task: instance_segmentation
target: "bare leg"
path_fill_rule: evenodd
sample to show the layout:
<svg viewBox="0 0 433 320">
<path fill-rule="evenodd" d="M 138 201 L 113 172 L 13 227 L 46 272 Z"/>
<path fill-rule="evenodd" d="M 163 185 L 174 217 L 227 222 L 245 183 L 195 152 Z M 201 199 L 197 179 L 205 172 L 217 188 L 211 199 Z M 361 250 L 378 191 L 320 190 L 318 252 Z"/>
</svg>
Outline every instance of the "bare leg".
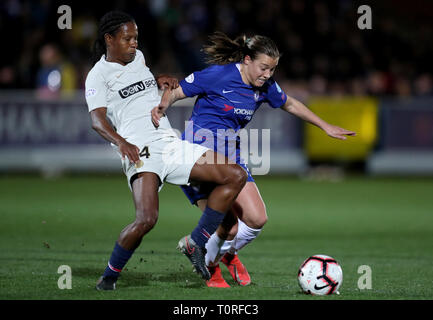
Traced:
<svg viewBox="0 0 433 320">
<path fill-rule="evenodd" d="M 227 164 L 226 158 L 212 151 L 207 151 L 193 167 L 190 174 L 190 181 L 209 182 L 216 184 L 209 196 L 206 207 L 197 225 L 192 231 L 190 235 L 183 238 L 179 241 L 178 247 L 184 255 L 188 257 L 193 265 L 196 271 L 201 274 L 204 279 L 209 280 L 211 276 L 206 266 L 204 254 L 206 242 L 219 226 L 242 188 L 245 184 L 247 177 L 246 171 L 236 164 Z M 211 164 L 203 163 L 201 159 L 213 159 Z"/>
<path fill-rule="evenodd" d="M 208 153 L 213 153 L 213 163 L 211 164 L 197 162 L 191 170 L 190 181 L 209 182 L 217 183 L 217 185 L 210 194 L 207 201 L 207 206 L 217 211 L 224 213 L 228 212 L 233 202 L 245 184 L 247 176 L 246 172 L 238 164 L 217 164 L 223 162 L 220 157 L 224 157 L 221 155 L 212 151 L 208 151 L 202 158 L 207 158 L 209 157 Z"/>
<path fill-rule="evenodd" d="M 220 226 L 218 227 L 217 232 L 221 239 L 233 240 L 237 233 L 238 227 L 238 218 L 236 213 L 236 209 L 233 208 L 238 206 L 235 201 L 232 206 L 232 207 L 225 216 Z M 202 199 L 197 201 L 197 205 L 202 213 L 207 205 L 207 199 Z"/>
<path fill-rule="evenodd" d="M 144 235 L 150 231 L 156 223 L 158 216 L 158 194 L 159 178 L 155 173 L 139 173 L 136 177 L 132 185 L 134 202 L 136 210 L 136 217 L 134 222 L 127 226 L 122 230 L 113 250 L 110 259 L 102 277 L 99 280 L 96 286 L 97 290 L 114 290 L 118 276 L 132 255 L 134 251 L 139 245 Z"/>
<path fill-rule="evenodd" d="M 128 250 L 135 250 L 139 245 L 144 235 L 148 233 L 153 228 L 157 221 L 159 208 L 158 195 L 159 179 L 156 174 L 148 172 L 139 173 L 137 178 L 134 181 L 132 185 L 134 202 L 136 211 L 136 216 L 135 221 L 124 228 L 121 232 L 117 241 L 119 245 Z"/>
<path fill-rule="evenodd" d="M 256 185 L 254 182 L 247 182 L 237 197 L 233 205 L 233 209 L 240 220 L 244 222 L 248 227 L 256 229 L 262 228 L 264 226 L 268 219 L 264 202 Z"/>
<path fill-rule="evenodd" d="M 225 216 L 224 223 L 219 226 L 214 235 L 212 235 L 207 245 L 206 264 L 213 265 L 217 264 L 220 258 L 227 252 L 234 254 L 238 250 L 242 248 L 256 238 L 259 234 L 267 219 L 266 209 L 257 187 L 254 182 L 247 182 L 235 201 L 230 211 L 232 213 Z M 234 231 L 237 233 L 234 241 L 232 240 Z M 201 206 L 203 206 L 205 201 L 202 200 Z M 237 217 L 241 221 L 238 225 Z M 222 240 L 226 240 L 223 244 Z M 225 219 L 230 217 L 230 219 Z"/>
<path fill-rule="evenodd" d="M 238 223 L 237 218 L 244 222 L 249 228 L 259 229 L 264 226 L 268 219 L 264 202 L 256 185 L 254 182 L 247 182 L 237 197 L 233 204 L 231 209 L 229 210 L 230 214 L 227 214 L 222 223 L 218 228 L 216 232 L 221 239 L 231 240 L 236 236 L 238 229 Z M 202 199 L 196 202 L 202 213 L 207 204 L 207 199 Z"/>
</svg>

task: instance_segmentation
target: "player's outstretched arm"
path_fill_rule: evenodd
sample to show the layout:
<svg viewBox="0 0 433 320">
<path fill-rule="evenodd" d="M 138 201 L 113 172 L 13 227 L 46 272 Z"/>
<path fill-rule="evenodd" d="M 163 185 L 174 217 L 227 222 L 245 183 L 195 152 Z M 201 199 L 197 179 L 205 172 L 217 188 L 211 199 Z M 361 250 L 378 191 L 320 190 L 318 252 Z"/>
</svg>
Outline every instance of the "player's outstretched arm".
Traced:
<svg viewBox="0 0 433 320">
<path fill-rule="evenodd" d="M 290 113 L 322 129 L 329 136 L 338 139 L 345 140 L 348 138 L 345 136 L 354 136 L 357 134 L 353 131 L 347 130 L 334 125 L 328 123 L 322 119 L 314 113 L 301 102 L 293 98 L 288 96 L 285 104 L 280 108 L 285 111 Z"/>
<path fill-rule="evenodd" d="M 90 113 L 92 124 L 92 128 L 100 134 L 103 138 L 119 147 L 119 150 L 123 160 L 126 155 L 131 162 L 135 163 L 139 162 L 139 153 L 140 151 L 138 147 L 128 142 L 116 132 L 112 126 L 108 121 L 106 116 L 107 108 L 103 107 L 92 110 Z"/>
<path fill-rule="evenodd" d="M 161 100 L 159 105 L 152 109 L 151 113 L 152 119 L 152 121 L 155 127 L 159 127 L 159 122 L 160 118 L 164 116 L 165 112 L 169 106 L 170 106 L 175 102 L 182 99 L 186 98 L 185 94 L 184 94 L 181 86 L 176 87 L 178 88 L 172 90 L 168 89 L 164 90 Z"/>
<path fill-rule="evenodd" d="M 170 90 L 178 88 L 179 84 L 178 79 L 169 75 L 163 74 L 156 76 L 156 81 L 159 89 L 163 90 L 166 89 L 170 89 Z"/>
</svg>

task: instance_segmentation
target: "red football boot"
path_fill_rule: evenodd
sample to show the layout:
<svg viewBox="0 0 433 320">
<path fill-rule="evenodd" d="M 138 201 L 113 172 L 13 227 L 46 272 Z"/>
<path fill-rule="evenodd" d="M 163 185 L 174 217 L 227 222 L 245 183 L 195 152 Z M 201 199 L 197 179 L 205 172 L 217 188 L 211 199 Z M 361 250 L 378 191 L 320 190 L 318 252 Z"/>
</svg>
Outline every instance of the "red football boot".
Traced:
<svg viewBox="0 0 433 320">
<path fill-rule="evenodd" d="M 246 268 L 245 267 L 239 259 L 237 254 L 233 255 L 228 253 L 226 253 L 221 260 L 227 267 L 232 277 L 238 284 L 242 286 L 246 286 L 250 284 L 251 283 L 251 279 Z"/>
<path fill-rule="evenodd" d="M 208 267 L 209 273 L 210 271 L 211 276 L 210 280 L 206 280 L 206 284 L 208 287 L 227 288 L 231 286 L 226 282 L 222 276 L 222 273 L 220 268 L 218 264 L 217 266 L 213 267 Z"/>
</svg>

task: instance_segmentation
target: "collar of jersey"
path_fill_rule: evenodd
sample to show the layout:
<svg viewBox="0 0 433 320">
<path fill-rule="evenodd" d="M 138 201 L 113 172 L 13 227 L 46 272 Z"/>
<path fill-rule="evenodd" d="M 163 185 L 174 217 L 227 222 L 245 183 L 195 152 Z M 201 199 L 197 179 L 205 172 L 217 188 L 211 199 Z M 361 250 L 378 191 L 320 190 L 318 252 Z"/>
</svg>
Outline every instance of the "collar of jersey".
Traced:
<svg viewBox="0 0 433 320">
<path fill-rule="evenodd" d="M 101 61 L 103 61 L 103 63 L 109 64 L 111 66 L 116 67 L 120 69 L 129 68 L 130 65 L 136 61 L 137 57 L 137 54 L 134 59 L 134 60 L 125 65 L 124 66 L 117 62 L 111 62 L 106 60 L 106 58 L 105 54 L 101 56 Z"/>
</svg>

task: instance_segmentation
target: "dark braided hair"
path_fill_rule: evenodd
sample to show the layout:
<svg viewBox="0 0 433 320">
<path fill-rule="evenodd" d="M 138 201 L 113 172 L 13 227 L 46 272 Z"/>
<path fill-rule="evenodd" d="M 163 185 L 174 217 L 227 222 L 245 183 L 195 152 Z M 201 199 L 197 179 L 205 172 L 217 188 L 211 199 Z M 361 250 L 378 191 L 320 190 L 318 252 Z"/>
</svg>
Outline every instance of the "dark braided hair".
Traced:
<svg viewBox="0 0 433 320">
<path fill-rule="evenodd" d="M 110 11 L 104 15 L 101 19 L 99 23 L 98 29 L 97 38 L 94 43 L 93 50 L 93 63 L 95 63 L 100 59 L 103 54 L 106 54 L 106 45 L 104 37 L 107 33 L 113 36 L 118 32 L 120 27 L 124 24 L 130 22 L 135 22 L 134 18 L 128 14 L 120 11 Z"/>
<path fill-rule="evenodd" d="M 207 55 L 206 63 L 211 64 L 218 64 L 222 65 L 234 62 L 241 62 L 246 55 L 250 56 L 252 60 L 256 59 L 259 54 L 264 54 L 274 58 L 279 58 L 281 55 L 274 41 L 269 38 L 264 36 L 256 35 L 249 37 L 242 35 L 232 40 L 225 34 L 221 32 L 216 32 L 209 37 L 211 44 L 204 46 L 202 50 Z"/>
</svg>

